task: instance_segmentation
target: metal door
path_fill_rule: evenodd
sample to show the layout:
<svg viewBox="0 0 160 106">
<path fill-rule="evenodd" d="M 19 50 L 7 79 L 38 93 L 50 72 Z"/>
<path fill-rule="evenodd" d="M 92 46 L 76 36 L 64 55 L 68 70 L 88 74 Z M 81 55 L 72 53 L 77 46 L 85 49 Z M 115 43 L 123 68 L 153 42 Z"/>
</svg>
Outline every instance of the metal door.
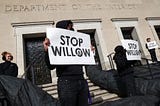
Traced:
<svg viewBox="0 0 160 106">
<path fill-rule="evenodd" d="M 25 48 L 25 53 L 26 63 L 26 67 L 30 65 L 30 66 L 29 70 L 27 70 L 27 78 L 31 80 L 34 84 L 41 84 L 50 83 L 52 82 L 51 78 L 51 74 L 49 69 L 47 67 L 45 61 L 45 53 L 43 47 L 43 43 L 44 37 L 35 37 L 33 38 L 24 38 Z"/>
</svg>

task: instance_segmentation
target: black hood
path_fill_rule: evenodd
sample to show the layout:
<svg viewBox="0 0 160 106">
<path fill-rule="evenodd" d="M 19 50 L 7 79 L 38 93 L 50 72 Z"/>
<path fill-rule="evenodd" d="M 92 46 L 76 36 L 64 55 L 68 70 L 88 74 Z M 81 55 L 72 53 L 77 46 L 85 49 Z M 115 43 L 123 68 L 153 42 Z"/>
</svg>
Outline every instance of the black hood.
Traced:
<svg viewBox="0 0 160 106">
<path fill-rule="evenodd" d="M 123 53 L 127 51 L 122 47 L 124 46 L 118 45 L 120 46 L 116 46 L 114 50 L 116 53 Z"/>
<path fill-rule="evenodd" d="M 68 29 L 67 28 L 67 27 L 69 24 L 73 24 L 71 20 L 63 20 L 56 23 L 56 28 Z"/>
</svg>

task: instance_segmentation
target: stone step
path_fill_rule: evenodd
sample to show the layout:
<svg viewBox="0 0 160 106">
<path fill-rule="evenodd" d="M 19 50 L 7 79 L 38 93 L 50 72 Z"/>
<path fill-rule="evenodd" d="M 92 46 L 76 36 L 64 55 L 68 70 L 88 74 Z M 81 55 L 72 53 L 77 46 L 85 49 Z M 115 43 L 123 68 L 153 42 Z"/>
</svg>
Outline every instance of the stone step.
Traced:
<svg viewBox="0 0 160 106">
<path fill-rule="evenodd" d="M 58 85 L 53 83 L 49 83 L 47 84 L 37 85 L 38 87 L 43 88 L 49 87 L 52 86 L 56 86 Z"/>
<path fill-rule="evenodd" d="M 107 101 L 115 101 L 121 99 L 121 98 L 116 96 L 116 97 L 108 99 Z"/>
<path fill-rule="evenodd" d="M 52 95 L 57 94 L 57 90 L 51 90 L 46 92 L 49 94 Z"/>
<path fill-rule="evenodd" d="M 98 97 L 102 97 L 103 100 L 106 101 L 104 100 L 109 100 L 115 98 L 119 97 L 118 96 L 117 94 L 110 93 L 106 93 L 106 94 L 95 96 Z"/>
<path fill-rule="evenodd" d="M 58 100 L 58 94 L 57 93 L 55 94 L 50 95 L 54 98 L 57 98 Z"/>
<path fill-rule="evenodd" d="M 93 87 L 89 87 L 89 91 L 91 92 L 99 89 L 101 88 L 97 86 L 91 86 Z"/>
<path fill-rule="evenodd" d="M 108 93 L 108 91 L 106 90 L 105 90 L 100 89 L 96 90 L 92 92 L 89 92 L 93 95 L 91 96 L 96 96 Z"/>
<path fill-rule="evenodd" d="M 90 105 L 97 104 L 103 102 L 103 99 L 100 97 L 96 97 L 98 98 L 92 98 L 92 104 Z"/>
<path fill-rule="evenodd" d="M 47 83 L 49 84 L 38 85 L 36 86 L 43 88 L 52 87 L 50 86 L 54 87 L 52 86 L 57 87 L 57 84 L 55 83 L 56 84 L 52 83 Z M 89 87 L 95 85 L 91 82 L 90 81 L 90 80 L 87 80 L 88 84 Z"/>
<path fill-rule="evenodd" d="M 121 98 L 118 97 L 118 95 L 111 93 L 110 93 L 106 90 L 102 89 L 98 86 L 94 85 L 94 83 L 92 83 L 88 78 L 87 80 L 88 84 L 90 93 L 92 98 L 92 105 L 95 104 L 99 104 L 106 100 L 109 101 L 113 101 Z M 57 88 L 57 84 L 50 83 L 48 84 L 38 85 L 38 87 L 42 88 L 42 89 L 52 96 L 53 98 L 57 98 L 58 100 Z"/>
<path fill-rule="evenodd" d="M 40 87 L 45 91 L 46 91 L 50 94 L 52 94 L 54 90 L 55 93 L 57 90 L 57 85 L 55 84 L 56 85 L 52 84 L 47 84 L 39 86 Z M 98 86 L 94 86 L 94 84 L 92 83 L 87 84 L 89 85 L 90 89 L 90 91 L 93 91 L 99 89 L 99 87 Z"/>
<path fill-rule="evenodd" d="M 106 99 L 106 97 L 104 97 L 104 95 L 102 95 L 98 97 L 92 97 L 92 100 L 93 102 L 99 101 L 100 97 L 102 100 L 100 100 L 101 101 L 103 100 L 104 101 L 107 100 L 107 101 L 114 101 L 115 100 L 121 99 L 120 97 L 117 97 L 116 95 L 112 95 L 111 97 L 110 94 L 107 94 L 107 96 L 109 95 L 109 97 L 107 97 L 107 99 Z M 58 94 L 56 93 L 56 94 L 51 94 L 53 98 L 54 97 L 54 98 L 58 98 Z M 105 95 L 106 96 L 106 95 Z M 98 100 L 97 100 L 98 99 Z"/>
<path fill-rule="evenodd" d="M 57 86 L 48 86 L 50 87 L 46 87 L 42 88 L 43 90 L 48 91 L 57 90 Z"/>
<path fill-rule="evenodd" d="M 90 87 L 95 85 L 94 84 L 90 82 L 88 82 L 88 86 Z"/>
<path fill-rule="evenodd" d="M 96 96 L 93 98 L 92 99 L 92 104 L 89 106 L 98 106 L 104 102 L 107 101 L 114 101 L 122 98 L 118 97 L 116 96 L 118 95 L 113 95 L 109 93 L 106 94 L 102 94 L 101 96 Z M 106 98 L 106 96 L 107 96 L 107 97 Z"/>
</svg>

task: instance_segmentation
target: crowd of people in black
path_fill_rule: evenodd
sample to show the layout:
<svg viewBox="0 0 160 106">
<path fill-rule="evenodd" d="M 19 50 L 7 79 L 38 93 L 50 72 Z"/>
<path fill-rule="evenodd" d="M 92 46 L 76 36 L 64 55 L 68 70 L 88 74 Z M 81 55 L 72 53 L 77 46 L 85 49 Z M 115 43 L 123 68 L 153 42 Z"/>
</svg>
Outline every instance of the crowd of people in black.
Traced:
<svg viewBox="0 0 160 106">
<path fill-rule="evenodd" d="M 58 78 L 57 84 L 58 88 L 58 92 L 59 100 L 61 104 L 61 106 L 89 106 L 88 102 L 89 92 L 88 84 L 83 75 L 82 65 L 51 65 L 49 61 L 48 50 L 49 45 L 50 47 L 50 40 L 46 37 L 43 43 L 45 54 L 45 61 L 47 65 L 50 70 L 55 69 L 56 69 L 56 73 Z M 134 96 L 136 95 L 136 91 L 134 75 L 134 70 L 130 69 L 132 68 L 135 61 L 128 61 L 126 55 L 126 51 L 121 45 L 119 45 L 114 48 L 115 53 L 113 60 L 115 61 L 119 77 L 120 77 L 120 81 L 118 85 L 118 87 L 121 93 L 121 96 L 124 97 Z M 12 54 L 6 51 L 1 54 L 2 56 L 2 60 L 5 62 L 0 63 L 0 75 L 4 75 L 16 77 L 18 76 L 18 68 L 17 64 L 12 62 L 13 58 Z M 60 28 L 68 30 L 74 31 L 73 24 L 71 20 L 63 20 L 58 22 L 57 21 L 56 28 Z M 147 44 L 146 47 L 148 50 L 151 56 L 153 62 L 157 62 L 158 61 L 156 56 L 155 49 L 148 49 Z M 150 38 L 147 38 L 147 42 L 150 42 Z"/>
</svg>

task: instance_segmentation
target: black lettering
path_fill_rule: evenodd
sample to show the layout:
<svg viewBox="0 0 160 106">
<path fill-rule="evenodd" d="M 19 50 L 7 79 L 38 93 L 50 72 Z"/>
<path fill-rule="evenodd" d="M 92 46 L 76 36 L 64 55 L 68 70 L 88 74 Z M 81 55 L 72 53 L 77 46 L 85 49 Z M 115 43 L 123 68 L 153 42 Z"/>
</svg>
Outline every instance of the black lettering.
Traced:
<svg viewBox="0 0 160 106">
<path fill-rule="evenodd" d="M 90 58 L 90 49 L 82 49 L 84 54 L 87 58 L 88 55 Z"/>
<path fill-rule="evenodd" d="M 58 55 L 61 56 L 61 46 L 58 50 L 58 47 L 56 45 L 55 47 L 51 46 L 53 54 L 56 56 Z"/>
<path fill-rule="evenodd" d="M 128 43 L 129 49 L 136 49 L 137 47 L 137 45 L 133 43 Z"/>
<path fill-rule="evenodd" d="M 69 40 L 70 36 L 66 36 L 67 40 L 67 45 L 69 45 Z"/>
<path fill-rule="evenodd" d="M 66 46 L 66 50 L 67 56 L 71 56 L 71 54 L 69 54 L 69 51 L 67 47 Z"/>
<path fill-rule="evenodd" d="M 140 55 L 140 51 L 138 50 L 128 50 L 127 53 L 129 55 Z"/>
<path fill-rule="evenodd" d="M 130 43 L 128 43 L 129 49 L 133 48 L 131 46 L 133 45 Z"/>
<path fill-rule="evenodd" d="M 128 50 L 127 53 L 128 55 L 132 55 L 130 50 Z"/>
<path fill-rule="evenodd" d="M 81 47 L 82 42 L 83 44 L 83 39 L 79 38 L 79 47 Z"/>
<path fill-rule="evenodd" d="M 78 44 L 78 40 L 74 37 L 71 38 L 71 43 L 73 46 L 77 46 Z"/>
<path fill-rule="evenodd" d="M 137 47 L 137 45 L 136 44 L 132 44 L 134 45 L 134 49 L 138 48 Z"/>
<path fill-rule="evenodd" d="M 61 35 L 60 38 L 62 42 L 60 42 L 61 45 L 65 45 L 64 35 Z"/>
<path fill-rule="evenodd" d="M 66 56 L 65 47 L 63 47 L 63 52 L 64 56 Z M 66 48 L 67 48 L 67 47 L 66 46 Z"/>
<path fill-rule="evenodd" d="M 61 55 L 66 56 L 71 56 L 75 57 L 76 56 L 80 57 L 85 56 L 86 57 L 90 57 L 91 53 L 90 55 L 91 52 L 90 49 L 81 48 L 83 49 L 79 48 L 75 48 L 77 49 L 72 48 L 64 47 L 51 46 L 52 52 L 54 56 L 63 56 Z M 137 53 L 138 53 L 138 52 L 131 50 L 126 52 L 129 54 L 127 55 L 139 55 L 134 53 Z"/>
<path fill-rule="evenodd" d="M 72 48 L 71 47 L 71 52 L 72 56 L 76 56 L 74 53 Z"/>
<path fill-rule="evenodd" d="M 75 53 L 78 55 L 76 56 L 82 57 L 83 54 L 80 48 L 76 48 Z"/>
</svg>

